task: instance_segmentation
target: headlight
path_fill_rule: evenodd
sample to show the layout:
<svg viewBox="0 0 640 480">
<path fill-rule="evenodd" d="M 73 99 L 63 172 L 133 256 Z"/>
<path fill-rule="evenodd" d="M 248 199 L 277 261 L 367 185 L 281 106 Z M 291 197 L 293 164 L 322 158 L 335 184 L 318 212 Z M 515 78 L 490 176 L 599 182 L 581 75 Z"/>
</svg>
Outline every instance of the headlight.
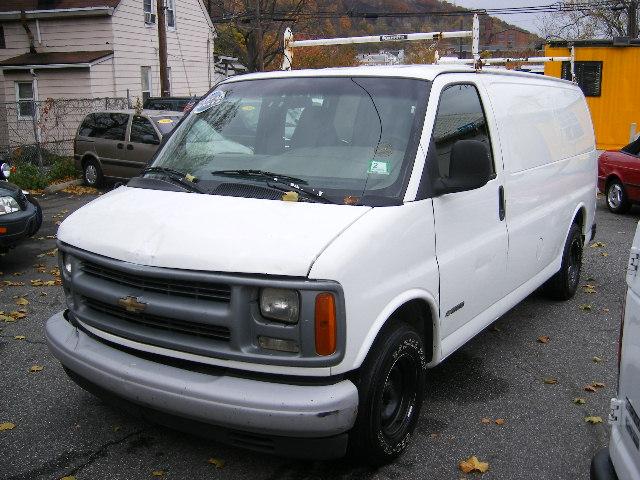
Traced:
<svg viewBox="0 0 640 480">
<path fill-rule="evenodd" d="M 260 308 L 261 312 L 264 317 L 283 322 L 293 324 L 298 323 L 299 305 L 299 297 L 297 291 L 284 289 L 270 288 L 266 288 L 261 291 L 260 298 Z"/>
<path fill-rule="evenodd" d="M 13 213 L 21 210 L 17 202 L 13 197 L 7 196 L 2 196 L 0 199 L 0 215 L 4 214 Z"/>
<path fill-rule="evenodd" d="M 64 269 L 68 275 L 71 275 L 72 271 L 72 264 L 70 255 L 64 254 L 63 255 L 63 265 Z"/>
<path fill-rule="evenodd" d="M 0 169 L 5 178 L 7 178 L 9 177 L 11 172 L 11 168 L 9 164 L 7 163 L 2 163 L 4 164 L 0 165 Z"/>
</svg>

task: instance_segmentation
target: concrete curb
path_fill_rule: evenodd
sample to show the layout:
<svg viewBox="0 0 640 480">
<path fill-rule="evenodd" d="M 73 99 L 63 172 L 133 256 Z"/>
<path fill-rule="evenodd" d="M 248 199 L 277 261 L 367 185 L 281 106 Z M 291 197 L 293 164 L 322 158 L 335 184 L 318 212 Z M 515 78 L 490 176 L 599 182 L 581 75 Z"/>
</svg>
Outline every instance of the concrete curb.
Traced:
<svg viewBox="0 0 640 480">
<path fill-rule="evenodd" d="M 64 189 L 70 186 L 79 185 L 83 184 L 82 183 L 82 179 L 77 179 L 65 182 L 62 183 L 52 184 L 48 186 L 44 189 L 45 193 L 53 193 Z"/>
</svg>

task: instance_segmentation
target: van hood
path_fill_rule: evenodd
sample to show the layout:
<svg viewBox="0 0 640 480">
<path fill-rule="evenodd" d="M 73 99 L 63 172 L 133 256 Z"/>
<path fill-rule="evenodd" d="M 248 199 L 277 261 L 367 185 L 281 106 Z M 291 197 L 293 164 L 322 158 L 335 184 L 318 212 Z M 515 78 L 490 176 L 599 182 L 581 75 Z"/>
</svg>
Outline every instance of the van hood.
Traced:
<svg viewBox="0 0 640 480">
<path fill-rule="evenodd" d="M 182 192 L 173 192 L 126 187 L 121 187 L 106 194 L 73 213 L 60 225 L 57 236 L 60 241 L 84 250 L 111 258 L 142 265 L 193 270 L 295 276 L 307 276 L 314 261 L 335 238 L 372 207 L 293 202 L 219 196 Z"/>
</svg>

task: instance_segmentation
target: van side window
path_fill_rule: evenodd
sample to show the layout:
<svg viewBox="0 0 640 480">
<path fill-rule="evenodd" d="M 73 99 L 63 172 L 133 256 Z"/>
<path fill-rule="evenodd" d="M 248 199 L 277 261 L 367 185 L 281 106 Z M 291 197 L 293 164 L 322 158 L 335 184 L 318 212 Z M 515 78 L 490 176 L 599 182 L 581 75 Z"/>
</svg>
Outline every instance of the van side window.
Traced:
<svg viewBox="0 0 640 480">
<path fill-rule="evenodd" d="M 92 137 L 96 135 L 94 135 L 95 123 L 95 114 L 88 114 L 85 118 L 80 127 L 78 133 L 79 136 L 88 137 Z"/>
<path fill-rule="evenodd" d="M 148 119 L 138 116 L 134 116 L 132 121 L 130 135 L 130 142 L 144 143 L 155 144 L 159 139 L 154 128 Z"/>
<path fill-rule="evenodd" d="M 129 115 L 120 113 L 99 113 L 93 115 L 93 126 L 90 137 L 95 137 L 107 139 L 124 141 Z"/>
<path fill-rule="evenodd" d="M 481 141 L 487 144 L 491 153 L 491 144 L 486 119 L 476 86 L 468 84 L 457 84 L 446 87 L 441 94 L 433 132 L 433 138 L 436 148 L 440 177 L 449 177 L 450 156 L 453 145 L 456 141 L 472 139 Z"/>
</svg>

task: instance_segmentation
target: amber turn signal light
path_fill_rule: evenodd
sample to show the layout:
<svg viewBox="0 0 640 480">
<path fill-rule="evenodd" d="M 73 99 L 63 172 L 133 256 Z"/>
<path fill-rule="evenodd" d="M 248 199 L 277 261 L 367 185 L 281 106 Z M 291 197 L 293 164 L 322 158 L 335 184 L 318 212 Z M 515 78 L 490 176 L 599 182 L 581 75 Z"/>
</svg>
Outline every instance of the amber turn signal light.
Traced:
<svg viewBox="0 0 640 480">
<path fill-rule="evenodd" d="M 337 328 L 336 319 L 335 300 L 333 294 L 326 292 L 317 295 L 315 305 L 315 339 L 316 353 L 323 356 L 332 355 L 336 350 L 336 344 Z"/>
<path fill-rule="evenodd" d="M 7 228 L 5 227 L 0 227 L 0 234 L 5 234 L 7 232 Z"/>
</svg>

